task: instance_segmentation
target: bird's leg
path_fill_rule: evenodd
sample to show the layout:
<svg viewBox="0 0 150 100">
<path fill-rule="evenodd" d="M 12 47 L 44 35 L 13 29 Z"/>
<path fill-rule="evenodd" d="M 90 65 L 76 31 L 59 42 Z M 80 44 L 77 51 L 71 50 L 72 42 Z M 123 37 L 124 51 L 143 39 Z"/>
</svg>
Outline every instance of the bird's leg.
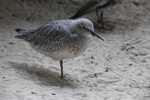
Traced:
<svg viewBox="0 0 150 100">
<path fill-rule="evenodd" d="M 98 8 L 96 11 L 96 15 L 98 19 L 98 22 L 101 23 L 101 19 L 99 15 Z"/>
<path fill-rule="evenodd" d="M 102 28 L 104 28 L 103 16 L 103 11 L 101 11 L 100 16 L 100 17 Z"/>
<path fill-rule="evenodd" d="M 63 79 L 63 60 L 60 60 L 61 73 L 61 79 Z"/>
<path fill-rule="evenodd" d="M 96 16 L 97 14 L 98 21 L 101 25 L 101 28 L 106 29 L 104 26 L 103 17 L 103 11 L 101 11 L 100 15 L 97 8 L 96 12 Z"/>
</svg>

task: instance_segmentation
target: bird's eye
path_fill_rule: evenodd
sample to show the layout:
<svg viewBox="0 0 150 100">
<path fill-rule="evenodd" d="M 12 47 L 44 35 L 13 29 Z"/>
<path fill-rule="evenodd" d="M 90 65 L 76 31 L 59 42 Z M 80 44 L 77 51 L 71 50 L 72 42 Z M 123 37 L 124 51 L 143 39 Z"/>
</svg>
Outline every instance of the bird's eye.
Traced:
<svg viewBox="0 0 150 100">
<path fill-rule="evenodd" d="M 85 26 L 81 27 L 84 29 L 85 29 Z"/>
<path fill-rule="evenodd" d="M 43 35 L 41 34 L 40 32 L 39 36 Z"/>
</svg>

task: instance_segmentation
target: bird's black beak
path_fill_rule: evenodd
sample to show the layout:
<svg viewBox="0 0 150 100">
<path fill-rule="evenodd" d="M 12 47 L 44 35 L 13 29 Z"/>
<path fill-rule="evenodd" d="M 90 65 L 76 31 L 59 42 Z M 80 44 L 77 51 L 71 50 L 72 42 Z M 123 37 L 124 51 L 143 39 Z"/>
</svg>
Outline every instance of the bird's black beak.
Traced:
<svg viewBox="0 0 150 100">
<path fill-rule="evenodd" d="M 91 34 L 96 37 L 104 41 L 105 40 L 96 33 L 97 32 L 92 31 L 91 30 Z"/>
</svg>

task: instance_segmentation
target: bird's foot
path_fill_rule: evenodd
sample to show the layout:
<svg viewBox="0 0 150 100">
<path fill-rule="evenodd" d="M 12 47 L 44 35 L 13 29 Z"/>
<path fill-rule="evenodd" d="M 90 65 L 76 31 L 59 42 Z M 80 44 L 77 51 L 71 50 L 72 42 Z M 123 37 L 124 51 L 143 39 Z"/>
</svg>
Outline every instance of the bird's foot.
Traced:
<svg viewBox="0 0 150 100">
<path fill-rule="evenodd" d="M 62 76 L 59 77 L 62 79 L 64 79 L 64 77 Z"/>
<path fill-rule="evenodd" d="M 113 29 L 113 27 L 107 27 L 101 26 L 100 28 L 104 30 L 108 30 L 108 31 Z"/>
<path fill-rule="evenodd" d="M 105 25 L 104 24 L 101 20 L 98 20 L 99 25 L 100 23 L 100 28 L 106 30 L 112 30 L 114 28 L 112 27 L 107 27 L 108 25 L 107 26 Z"/>
<path fill-rule="evenodd" d="M 100 28 L 106 30 L 110 30 L 104 26 L 101 26 Z"/>
</svg>

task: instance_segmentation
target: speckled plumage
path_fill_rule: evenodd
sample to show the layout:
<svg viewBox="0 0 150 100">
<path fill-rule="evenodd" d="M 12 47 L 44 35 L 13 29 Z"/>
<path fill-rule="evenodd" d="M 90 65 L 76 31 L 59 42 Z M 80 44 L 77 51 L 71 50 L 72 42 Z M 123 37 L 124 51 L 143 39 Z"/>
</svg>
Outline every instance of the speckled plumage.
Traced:
<svg viewBox="0 0 150 100">
<path fill-rule="evenodd" d="M 63 20 L 51 21 L 44 25 L 34 30 L 28 30 L 16 29 L 16 31 L 20 33 L 20 34 L 15 37 L 23 39 L 28 42 L 29 42 L 34 49 L 45 55 L 57 60 L 61 60 L 75 57 L 79 55 L 85 51 L 91 41 L 93 35 L 101 39 L 95 32 L 94 34 L 94 28 L 93 24 L 90 20 L 83 18 L 75 20 Z"/>
</svg>

